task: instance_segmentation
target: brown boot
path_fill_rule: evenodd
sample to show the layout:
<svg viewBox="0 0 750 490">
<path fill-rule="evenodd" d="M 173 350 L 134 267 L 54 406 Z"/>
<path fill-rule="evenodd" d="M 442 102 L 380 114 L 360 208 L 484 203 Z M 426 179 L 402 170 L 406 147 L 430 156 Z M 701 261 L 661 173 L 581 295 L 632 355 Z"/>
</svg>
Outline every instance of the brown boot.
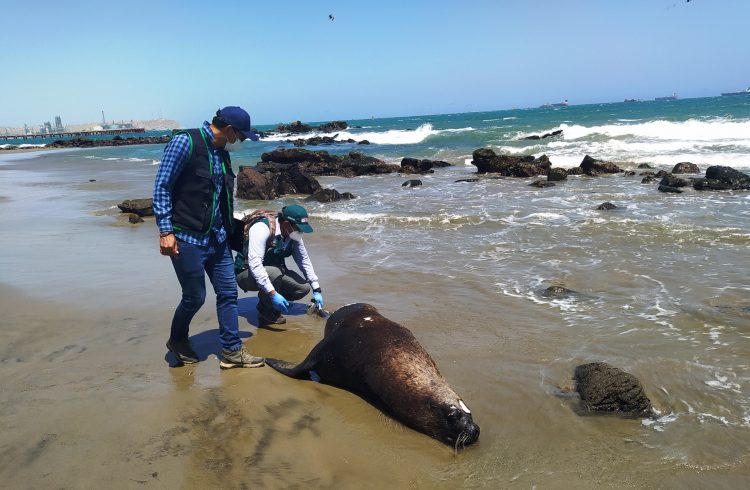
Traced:
<svg viewBox="0 0 750 490">
<path fill-rule="evenodd" d="M 270 312 L 265 309 L 258 309 L 258 318 L 260 326 L 271 325 L 286 324 L 286 319 L 281 313 L 274 310 Z"/>
</svg>

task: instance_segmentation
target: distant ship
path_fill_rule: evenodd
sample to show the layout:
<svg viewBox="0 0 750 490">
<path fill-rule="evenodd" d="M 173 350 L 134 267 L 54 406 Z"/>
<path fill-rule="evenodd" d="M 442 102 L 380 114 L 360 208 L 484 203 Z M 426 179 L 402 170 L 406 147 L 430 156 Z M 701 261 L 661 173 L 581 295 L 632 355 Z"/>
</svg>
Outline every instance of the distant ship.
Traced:
<svg viewBox="0 0 750 490">
<path fill-rule="evenodd" d="M 556 103 L 551 103 L 553 104 L 547 103 L 543 104 L 540 108 L 548 108 L 561 107 L 565 107 L 569 105 L 568 101 L 566 98 L 564 101 Z"/>
<path fill-rule="evenodd" d="M 624 102 L 637 102 L 640 100 L 636 99 L 625 99 Z"/>
<path fill-rule="evenodd" d="M 722 96 L 726 96 L 745 95 L 750 95 L 750 87 L 747 88 L 747 89 L 739 91 L 733 92 L 721 93 Z"/>
<path fill-rule="evenodd" d="M 675 93 L 674 93 L 670 96 L 657 97 L 653 100 L 660 101 L 664 101 L 677 100 L 678 98 L 677 94 Z"/>
</svg>

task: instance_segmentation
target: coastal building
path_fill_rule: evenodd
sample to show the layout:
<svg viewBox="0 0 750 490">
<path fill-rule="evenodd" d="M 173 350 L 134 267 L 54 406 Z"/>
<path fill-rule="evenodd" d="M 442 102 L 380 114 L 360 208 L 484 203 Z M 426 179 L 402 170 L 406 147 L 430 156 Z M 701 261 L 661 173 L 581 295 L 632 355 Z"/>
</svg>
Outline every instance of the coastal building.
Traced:
<svg viewBox="0 0 750 490">
<path fill-rule="evenodd" d="M 63 132 L 64 130 L 64 128 L 61 121 L 61 117 L 59 116 L 55 116 L 55 131 L 58 132 Z"/>
</svg>

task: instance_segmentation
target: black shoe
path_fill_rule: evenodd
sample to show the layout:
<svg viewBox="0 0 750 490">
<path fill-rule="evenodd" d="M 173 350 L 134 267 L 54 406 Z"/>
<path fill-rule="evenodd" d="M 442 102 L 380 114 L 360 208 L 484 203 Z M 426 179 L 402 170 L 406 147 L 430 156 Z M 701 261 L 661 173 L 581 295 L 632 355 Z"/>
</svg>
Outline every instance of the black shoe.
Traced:
<svg viewBox="0 0 750 490">
<path fill-rule="evenodd" d="M 165 345 L 169 351 L 173 353 L 180 362 L 186 364 L 190 364 L 199 362 L 198 356 L 194 351 L 188 339 L 184 339 L 179 341 L 174 341 L 170 338 Z"/>
</svg>

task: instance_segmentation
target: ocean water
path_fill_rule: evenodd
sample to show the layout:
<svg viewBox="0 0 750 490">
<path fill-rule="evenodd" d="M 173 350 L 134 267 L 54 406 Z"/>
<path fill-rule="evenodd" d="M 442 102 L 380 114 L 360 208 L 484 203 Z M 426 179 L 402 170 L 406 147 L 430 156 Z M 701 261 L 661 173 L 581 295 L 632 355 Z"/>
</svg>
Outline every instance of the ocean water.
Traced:
<svg viewBox="0 0 750 490">
<path fill-rule="evenodd" d="M 750 192 L 698 192 L 688 188 L 682 195 L 658 193 L 656 184 L 641 184 L 641 176 L 572 177 L 550 189 L 528 187 L 534 179 L 484 179 L 477 182 L 455 182 L 475 175 L 470 156 L 476 148 L 489 147 L 499 153 L 547 155 L 556 167 L 574 167 L 588 154 L 636 171 L 641 162 L 666 171 L 683 160 L 698 164 L 703 174 L 709 165 L 726 165 L 750 173 L 750 97 L 711 98 L 624 103 L 351 121 L 352 128 L 338 133 L 341 139 L 369 140 L 372 144 L 308 147 L 338 154 L 356 150 L 397 164 L 404 156 L 445 160 L 453 165 L 424 176 L 385 175 L 354 178 L 323 177 L 320 184 L 356 195 L 354 200 L 328 204 L 306 203 L 316 230 L 308 244 L 314 263 L 316 246 L 334 250 L 336 266 L 343 271 L 335 280 L 320 277 L 331 307 L 357 301 L 368 301 L 413 330 L 451 383 L 468 403 L 483 431 L 478 445 L 438 471 L 439 481 L 474 487 L 542 484 L 559 488 L 584 480 L 583 489 L 601 486 L 739 488 L 750 481 Z M 54 159 L 53 180 L 119 179 L 117 185 L 87 192 L 93 205 L 86 212 L 111 218 L 113 202 L 124 197 L 148 197 L 163 148 L 148 145 L 3 156 L 4 164 L 22 168 L 24 158 Z M 638 376 L 661 415 L 658 419 L 632 420 L 578 417 L 567 399 L 555 395 L 569 386 L 575 365 L 604 360 Z M 235 166 L 256 164 L 265 150 L 292 146 L 279 136 L 248 145 L 233 157 Z M 302 200 L 304 196 L 286 196 L 276 202 L 238 201 L 237 208 L 277 207 Z M 554 284 L 576 291 L 570 298 L 546 299 L 539 291 Z M 563 136 L 531 141 L 522 137 L 563 129 Z M 6 272 L 20 278 L 19 261 L 3 261 Z M 424 465 L 423 484 L 436 462 L 417 458 L 415 465 Z M 414 177 L 423 180 L 419 188 L 403 188 L 401 183 Z M 609 200 L 619 209 L 598 212 L 596 206 Z M 386 449 L 376 459 L 384 465 L 392 458 Z M 293 357 L 303 358 L 309 346 L 303 344 Z"/>
</svg>

